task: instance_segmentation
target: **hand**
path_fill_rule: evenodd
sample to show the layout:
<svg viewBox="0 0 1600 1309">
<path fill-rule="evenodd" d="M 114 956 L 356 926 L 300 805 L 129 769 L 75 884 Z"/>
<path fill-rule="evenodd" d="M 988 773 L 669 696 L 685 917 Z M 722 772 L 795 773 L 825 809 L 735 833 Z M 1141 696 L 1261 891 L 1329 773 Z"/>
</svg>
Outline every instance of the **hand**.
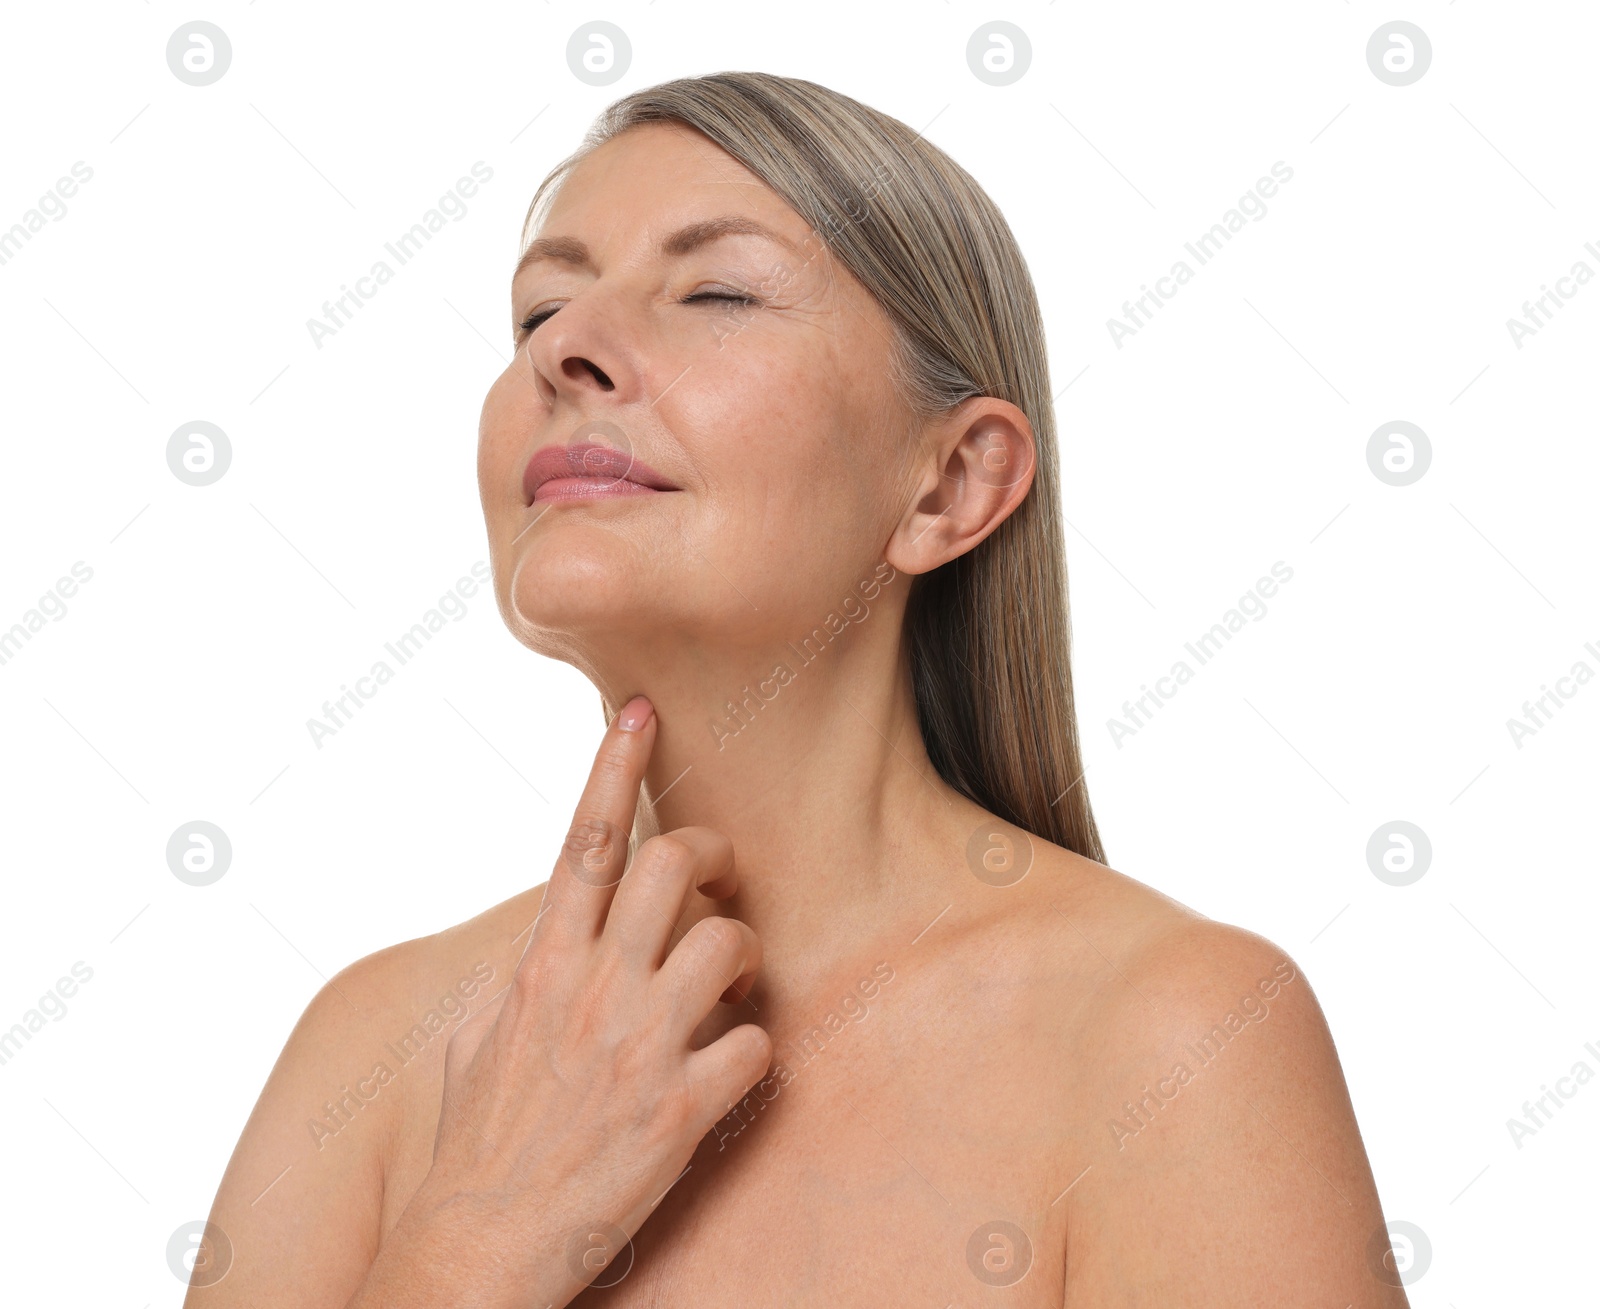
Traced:
<svg viewBox="0 0 1600 1309">
<path fill-rule="evenodd" d="M 431 1170 L 396 1229 L 429 1233 L 421 1245 L 460 1271 L 476 1302 L 519 1307 L 565 1304 L 600 1272 L 681 1174 L 702 1137 L 769 1070 L 773 1043 L 762 1027 L 745 1023 L 696 1051 L 691 1036 L 718 1000 L 742 1000 L 761 961 L 761 944 L 748 924 L 714 914 L 700 921 L 673 948 L 671 938 L 692 888 L 713 899 L 727 899 L 738 887 L 729 838 L 706 827 L 686 827 L 646 840 L 626 867 L 629 836 L 657 726 L 652 706 L 637 696 L 606 731 L 524 953 L 508 987 L 452 1036 L 446 1053 L 443 1101 Z"/>
</svg>

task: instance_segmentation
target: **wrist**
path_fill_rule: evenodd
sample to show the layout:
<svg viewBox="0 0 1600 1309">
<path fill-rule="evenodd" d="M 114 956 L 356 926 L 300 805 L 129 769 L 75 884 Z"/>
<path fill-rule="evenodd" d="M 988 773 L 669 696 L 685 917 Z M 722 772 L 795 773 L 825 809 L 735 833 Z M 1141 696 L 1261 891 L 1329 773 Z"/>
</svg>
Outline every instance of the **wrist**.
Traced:
<svg viewBox="0 0 1600 1309">
<path fill-rule="evenodd" d="M 434 1309 L 444 1303 L 475 1309 L 539 1309 L 566 1305 L 583 1287 L 567 1269 L 560 1246 L 535 1218 L 513 1213 L 505 1197 L 496 1198 L 460 1191 L 438 1181 L 430 1174 L 412 1197 L 398 1221 L 382 1241 L 361 1293 L 346 1309 Z"/>
</svg>

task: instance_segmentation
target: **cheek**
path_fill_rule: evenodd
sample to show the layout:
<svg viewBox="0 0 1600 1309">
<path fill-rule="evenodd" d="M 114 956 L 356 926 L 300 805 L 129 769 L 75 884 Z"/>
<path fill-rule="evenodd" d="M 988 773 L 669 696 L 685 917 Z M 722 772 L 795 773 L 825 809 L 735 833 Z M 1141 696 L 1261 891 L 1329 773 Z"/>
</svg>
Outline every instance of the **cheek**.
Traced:
<svg viewBox="0 0 1600 1309">
<path fill-rule="evenodd" d="M 480 416 L 477 461 L 481 495 L 487 508 L 500 497 L 511 495 L 511 464 L 524 443 L 526 398 L 531 389 L 516 375 L 514 368 L 509 368 L 493 384 L 485 397 Z"/>
<path fill-rule="evenodd" d="M 685 447 L 698 462 L 702 455 L 689 444 L 704 448 L 708 478 L 717 475 L 716 464 L 726 460 L 749 472 L 749 481 L 779 495 L 796 479 L 810 481 L 857 456 L 857 416 L 852 413 L 839 365 L 826 341 L 797 342 L 791 334 L 750 329 L 697 362 L 673 395 Z"/>
<path fill-rule="evenodd" d="M 674 426 L 703 483 L 707 508 L 715 512 L 706 525 L 725 539 L 725 548 L 754 562 L 778 552 L 792 558 L 794 543 L 809 539 L 818 546 L 835 532 L 848 488 L 835 485 L 849 476 L 843 454 L 832 441 L 837 416 L 817 403 L 816 391 L 788 384 L 794 379 L 744 379 L 733 385 L 709 387 L 694 397 Z"/>
<path fill-rule="evenodd" d="M 848 348 L 821 331 L 797 350 L 792 339 L 781 350 L 752 331 L 724 351 L 731 355 L 715 373 L 707 369 L 699 384 L 680 398 L 683 442 L 725 508 L 738 551 L 758 550 L 757 558 L 782 557 L 800 571 L 836 572 L 840 556 L 852 558 L 881 544 L 864 538 L 879 534 L 887 500 L 894 498 L 886 484 L 897 456 L 891 435 L 885 428 L 880 381 L 864 380 L 857 367 L 839 353 Z"/>
</svg>

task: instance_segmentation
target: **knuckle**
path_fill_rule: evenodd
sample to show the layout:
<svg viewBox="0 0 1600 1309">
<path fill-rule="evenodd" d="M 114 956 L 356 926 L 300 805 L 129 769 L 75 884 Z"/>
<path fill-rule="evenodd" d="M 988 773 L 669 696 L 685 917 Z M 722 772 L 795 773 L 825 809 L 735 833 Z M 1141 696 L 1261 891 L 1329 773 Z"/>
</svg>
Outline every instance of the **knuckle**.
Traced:
<svg viewBox="0 0 1600 1309">
<path fill-rule="evenodd" d="M 619 844 L 619 829 L 613 824 L 601 818 L 581 818 L 574 821 L 563 843 L 562 856 L 569 870 L 581 880 L 592 880 L 594 876 L 604 872 L 613 859 Z"/>
<path fill-rule="evenodd" d="M 712 915 L 700 921 L 693 930 L 697 936 L 699 945 L 716 957 L 731 956 L 742 951 L 744 938 L 741 930 L 732 920 L 718 915 Z"/>
<path fill-rule="evenodd" d="M 692 865 L 695 857 L 695 850 L 689 843 L 671 833 L 650 837 L 639 850 L 642 857 L 648 850 L 648 865 L 665 875 L 679 873 Z"/>
<path fill-rule="evenodd" d="M 661 1094 L 656 1105 L 656 1112 L 660 1125 L 668 1137 L 676 1137 L 696 1123 L 701 1115 L 701 1094 L 686 1081 L 679 1079 L 669 1084 Z"/>
<path fill-rule="evenodd" d="M 598 754 L 595 763 L 595 772 L 611 783 L 624 783 L 630 778 L 632 769 L 632 743 L 630 738 L 624 737 L 612 742 Z"/>
<path fill-rule="evenodd" d="M 636 1039 L 621 1039 L 615 1042 L 612 1052 L 612 1063 L 616 1076 L 623 1084 L 631 1086 L 639 1085 L 646 1080 L 645 1075 L 653 1062 L 653 1053 L 645 1041 Z"/>
<path fill-rule="evenodd" d="M 747 1061 L 745 1068 L 753 1070 L 752 1075 L 758 1079 L 764 1077 L 770 1069 L 776 1050 L 775 1044 L 769 1032 L 759 1026 L 752 1024 L 748 1026 L 744 1044 L 746 1048 L 741 1052 Z"/>
</svg>

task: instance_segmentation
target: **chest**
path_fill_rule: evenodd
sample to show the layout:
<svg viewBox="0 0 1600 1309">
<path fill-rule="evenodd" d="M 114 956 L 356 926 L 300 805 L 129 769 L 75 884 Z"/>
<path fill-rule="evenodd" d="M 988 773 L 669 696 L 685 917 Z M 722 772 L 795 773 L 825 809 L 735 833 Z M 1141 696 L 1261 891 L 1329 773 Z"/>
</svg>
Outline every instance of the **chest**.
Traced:
<svg viewBox="0 0 1600 1309">
<path fill-rule="evenodd" d="M 628 1247 L 607 1262 L 602 1236 L 590 1266 L 605 1265 L 574 1306 L 897 1305 L 1061 1305 L 1066 1233 L 1066 1206 L 1051 1204 L 1062 1188 L 1053 1086 L 1034 1056 L 1026 1026 L 980 1007 L 918 1004 L 910 988 L 890 984 L 865 1004 L 830 1003 L 772 1021 L 775 1048 L 773 1072 L 714 1126 Z M 423 1111 L 403 1138 L 385 1205 L 385 1228 L 393 1223 L 429 1167 L 439 1088 L 430 1087 L 432 1114 Z"/>
<path fill-rule="evenodd" d="M 685 1172 L 613 1267 L 575 1305 L 948 1305 L 995 1298 L 991 1287 L 1011 1287 L 1005 1305 L 1060 1306 L 1065 1229 L 1063 1213 L 1051 1214 L 1045 1165 L 1037 1151 L 1022 1149 L 1015 1120 L 1008 1120 L 1001 1087 L 969 1099 L 973 1086 L 953 1094 L 949 1068 L 916 1068 L 911 1088 L 881 1076 L 872 1055 L 852 1057 L 831 1049 L 802 1065 L 787 1064 L 707 1134 Z"/>
</svg>

